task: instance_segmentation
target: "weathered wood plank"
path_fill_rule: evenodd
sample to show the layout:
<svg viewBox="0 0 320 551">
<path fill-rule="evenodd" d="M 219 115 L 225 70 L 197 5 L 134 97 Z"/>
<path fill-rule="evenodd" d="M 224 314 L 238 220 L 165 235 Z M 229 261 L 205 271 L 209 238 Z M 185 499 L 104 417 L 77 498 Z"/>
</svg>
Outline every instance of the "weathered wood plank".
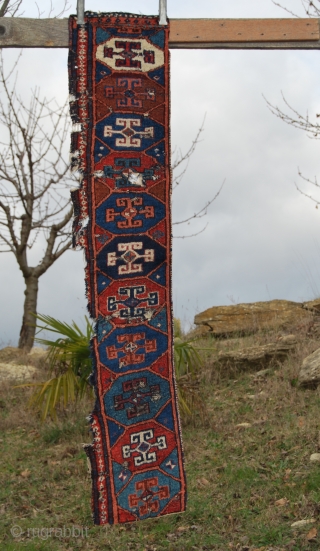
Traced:
<svg viewBox="0 0 320 551">
<path fill-rule="evenodd" d="M 22 48 L 26 47 L 51 48 L 68 48 L 68 19 L 40 19 L 18 18 L 7 18 L 0 18 L 0 47 L 4 48 L 9 47 L 17 47 Z"/>
<path fill-rule="evenodd" d="M 234 49 L 258 49 L 318 49 L 320 42 L 319 19 L 311 19 L 171 19 L 170 48 L 175 49 L 179 48 Z M 68 19 L 62 19 L 0 18 L 0 47 L 61 48 L 68 48 Z"/>
<path fill-rule="evenodd" d="M 196 19 L 189 19 L 171 20 L 170 35 L 170 44 L 176 44 L 189 43 L 193 44 L 202 43 L 227 43 L 258 42 L 262 43 L 267 42 L 281 42 L 318 40 L 320 39 L 318 19 L 312 19 L 307 19 Z"/>
</svg>

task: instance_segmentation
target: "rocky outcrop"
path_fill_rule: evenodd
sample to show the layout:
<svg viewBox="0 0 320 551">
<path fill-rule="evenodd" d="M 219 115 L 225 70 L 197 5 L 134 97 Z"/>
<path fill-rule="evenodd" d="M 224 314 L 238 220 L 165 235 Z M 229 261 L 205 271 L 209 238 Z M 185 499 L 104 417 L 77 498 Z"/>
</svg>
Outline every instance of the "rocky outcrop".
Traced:
<svg viewBox="0 0 320 551">
<path fill-rule="evenodd" d="M 17 381 L 21 382 L 24 381 L 28 381 L 35 378 L 39 371 L 34 367 L 30 365 L 24 365 L 12 363 L 0 363 L 0 382 L 8 382 Z"/>
<path fill-rule="evenodd" d="M 279 339 L 275 342 L 269 343 L 264 345 L 248 347 L 229 352 L 221 352 L 218 354 L 217 361 L 219 364 L 228 368 L 235 368 L 240 371 L 249 370 L 259 370 L 267 367 L 275 363 L 284 361 L 289 353 L 294 349 L 298 342 L 295 336 L 289 335 Z"/>
<path fill-rule="evenodd" d="M 208 333 L 217 336 L 228 336 L 236 334 L 240 335 L 243 334 L 254 333 L 260 330 L 290 330 L 292 327 L 307 324 L 312 319 L 313 313 L 302 303 L 293 302 L 284 300 L 271 300 L 273 301 L 248 303 L 226 306 L 219 306 L 213 307 L 195 316 L 194 322 L 197 327 L 196 332 L 199 328 L 204 326 L 208 328 Z"/>
<path fill-rule="evenodd" d="M 37 376 L 46 365 L 48 351 L 39 347 L 34 347 L 27 355 L 24 351 L 14 347 L 6 347 L 0 350 L 0 382 L 29 381 Z"/>
<path fill-rule="evenodd" d="M 310 355 L 305 358 L 303 362 L 299 374 L 298 379 L 300 386 L 315 386 L 320 384 L 320 348 L 314 352 Z"/>
<path fill-rule="evenodd" d="M 320 299 L 317 299 L 303 303 L 303 307 L 307 310 L 308 310 L 316 314 L 320 315 Z"/>
</svg>

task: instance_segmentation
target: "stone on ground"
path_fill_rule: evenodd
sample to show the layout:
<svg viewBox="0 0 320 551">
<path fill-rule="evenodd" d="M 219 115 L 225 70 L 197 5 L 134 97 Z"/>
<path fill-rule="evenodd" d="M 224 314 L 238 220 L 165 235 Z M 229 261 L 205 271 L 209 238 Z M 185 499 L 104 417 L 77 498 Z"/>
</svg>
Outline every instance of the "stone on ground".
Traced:
<svg viewBox="0 0 320 551">
<path fill-rule="evenodd" d="M 285 300 L 271 300 L 273 301 L 249 303 L 234 305 L 213 307 L 195 316 L 194 323 L 199 327 L 208 327 L 210 334 L 218 336 L 225 336 L 235 334 L 255 333 L 260 330 L 288 330 L 292 327 L 307 324 L 312 318 L 313 314 L 305 308 L 303 303 L 299 303 Z"/>
<path fill-rule="evenodd" d="M 314 385 L 318 385 L 320 382 L 320 348 L 314 352 L 303 360 L 302 366 L 300 370 L 298 378 L 299 384 L 303 386 Z"/>
<path fill-rule="evenodd" d="M 219 364 L 228 367 L 233 367 L 240 371 L 243 370 L 260 370 L 271 364 L 284 361 L 288 355 L 295 347 L 298 341 L 294 335 L 288 335 L 274 342 L 259 346 L 248 347 L 229 352 L 219 352 L 217 360 Z M 267 373 L 265 369 L 263 373 Z"/>
<path fill-rule="evenodd" d="M 320 462 L 320 453 L 313 453 L 315 454 L 311 454 L 310 458 L 310 462 Z"/>
<path fill-rule="evenodd" d="M 30 365 L 26 365 L 11 363 L 0 363 L 0 381 L 4 382 L 21 381 L 28 381 L 34 378 L 38 372 L 36 368 Z"/>
<path fill-rule="evenodd" d="M 47 355 L 47 350 L 44 349 L 39 347 L 33 347 L 28 354 L 28 356 L 32 357 L 36 357 L 38 358 Z"/>
<path fill-rule="evenodd" d="M 28 354 L 24 351 L 18 348 L 9 346 L 0 350 L 0 382 L 30 381 L 40 372 L 39 369 L 46 365 L 46 361 L 47 351 L 39 347 L 33 347 Z"/>
<path fill-rule="evenodd" d="M 314 299 L 316 300 L 309 301 L 304 303 L 303 306 L 306 309 L 316 313 L 320 314 L 320 299 Z"/>
</svg>

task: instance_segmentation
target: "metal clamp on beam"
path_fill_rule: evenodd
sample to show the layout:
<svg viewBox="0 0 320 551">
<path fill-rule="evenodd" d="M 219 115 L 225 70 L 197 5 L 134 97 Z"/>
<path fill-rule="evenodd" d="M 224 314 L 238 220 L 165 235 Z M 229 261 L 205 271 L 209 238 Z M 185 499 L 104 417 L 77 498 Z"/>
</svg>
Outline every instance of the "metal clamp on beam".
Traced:
<svg viewBox="0 0 320 551">
<path fill-rule="evenodd" d="M 84 25 L 85 21 L 84 17 L 85 5 L 85 0 L 77 0 L 77 21 L 78 25 Z"/>
<path fill-rule="evenodd" d="M 159 24 L 162 25 L 167 25 L 167 0 L 159 0 Z M 85 0 L 77 0 L 77 19 L 78 25 L 83 25 L 85 22 L 84 16 L 85 6 Z"/>
<path fill-rule="evenodd" d="M 167 0 L 159 0 L 159 24 L 162 25 L 167 25 Z"/>
</svg>

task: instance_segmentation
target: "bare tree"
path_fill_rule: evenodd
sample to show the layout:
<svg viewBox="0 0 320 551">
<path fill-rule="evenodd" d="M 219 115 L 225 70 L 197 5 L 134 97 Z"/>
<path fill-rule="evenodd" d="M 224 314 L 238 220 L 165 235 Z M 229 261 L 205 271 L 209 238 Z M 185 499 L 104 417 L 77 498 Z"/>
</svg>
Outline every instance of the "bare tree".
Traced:
<svg viewBox="0 0 320 551">
<path fill-rule="evenodd" d="M 26 105 L 16 93 L 15 79 L 16 65 L 6 75 L 1 56 L 0 65 L 0 121 L 1 125 L 0 144 L 0 251 L 13 253 L 24 278 L 25 286 L 24 310 L 19 342 L 19 348 L 30 349 L 33 345 L 35 330 L 33 313 L 37 313 L 37 303 L 39 279 L 58 258 L 71 247 L 70 226 L 73 212 L 68 191 L 72 182 L 69 172 L 69 166 L 64 149 L 65 143 L 69 141 L 69 119 L 67 115 L 67 105 L 60 107 L 54 101 L 39 97 L 39 89 L 34 90 L 30 103 Z M 30 265 L 29 254 L 36 243 L 44 245 L 43 255 L 37 265 Z"/>
<path fill-rule="evenodd" d="M 55 101 L 40 97 L 39 89 L 34 89 L 30 104 L 26 105 L 16 93 L 16 72 L 18 59 L 9 73 L 5 74 L 2 56 L 0 62 L 0 121 L 2 125 L 0 139 L 0 252 L 12 252 L 15 257 L 25 282 L 25 294 L 23 314 L 19 343 L 20 348 L 30 349 L 33 345 L 35 332 L 35 320 L 32 314 L 36 314 L 39 283 L 39 279 L 48 269 L 71 245 L 71 227 L 72 209 L 68 190 L 72 181 L 69 175 L 69 167 L 63 147 L 69 136 L 69 128 L 68 105 L 58 106 Z M 23 0 L 3 0 L 0 4 L 0 17 L 24 15 L 20 10 Z M 39 241 L 44 247 L 42 256 L 35 266 L 30 264 L 30 252 Z M 64 0 L 61 12 L 55 14 L 52 0 L 50 0 L 46 17 L 59 17 L 70 7 L 68 0 Z M 39 17 L 43 17 L 44 13 L 35 1 Z"/>
</svg>

